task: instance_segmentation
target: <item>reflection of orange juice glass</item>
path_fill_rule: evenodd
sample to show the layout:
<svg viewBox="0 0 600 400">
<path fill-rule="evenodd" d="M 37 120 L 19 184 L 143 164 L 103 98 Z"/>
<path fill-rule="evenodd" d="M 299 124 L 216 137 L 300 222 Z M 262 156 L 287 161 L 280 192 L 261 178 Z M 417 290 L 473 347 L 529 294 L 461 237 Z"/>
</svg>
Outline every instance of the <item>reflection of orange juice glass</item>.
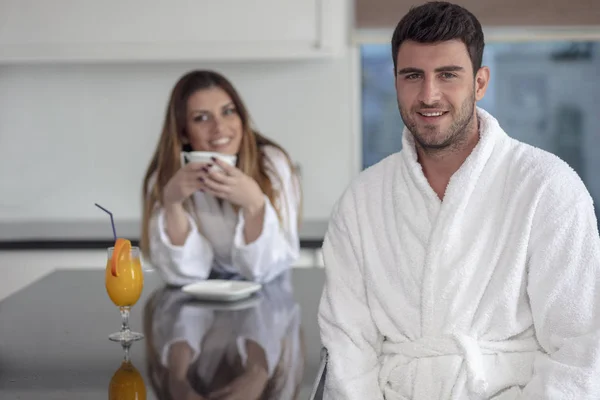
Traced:
<svg viewBox="0 0 600 400">
<path fill-rule="evenodd" d="M 143 334 L 131 331 L 129 327 L 129 318 L 130 308 L 137 303 L 142 293 L 144 282 L 143 273 L 140 258 L 140 251 L 138 247 L 132 247 L 129 241 L 124 239 L 118 239 L 114 247 L 108 248 L 108 258 L 105 271 L 105 285 L 107 293 L 114 304 L 120 309 L 122 320 L 122 326 L 120 331 L 109 335 L 110 340 L 121 342 L 128 342 L 143 339 Z M 115 247 L 119 253 L 113 255 Z"/>
<path fill-rule="evenodd" d="M 138 247 L 132 247 L 130 253 L 130 257 L 126 257 L 118 260 L 117 267 L 117 276 L 113 276 L 111 272 L 111 259 L 114 248 L 108 248 L 108 258 L 105 273 L 105 284 L 108 295 L 115 305 L 119 307 L 132 306 L 136 304 L 140 297 L 143 289 L 144 282 L 140 258 L 140 253 Z"/>
<path fill-rule="evenodd" d="M 129 349 L 131 345 L 131 342 L 121 342 L 124 352 L 124 358 L 118 370 L 113 375 L 109 384 L 109 400 L 146 400 L 146 390 L 144 380 L 142 376 L 132 363 L 129 354 Z"/>
<path fill-rule="evenodd" d="M 146 400 L 146 390 L 144 381 L 141 375 L 130 361 L 123 361 L 119 369 L 115 373 L 111 379 L 109 386 L 109 400 Z"/>
</svg>

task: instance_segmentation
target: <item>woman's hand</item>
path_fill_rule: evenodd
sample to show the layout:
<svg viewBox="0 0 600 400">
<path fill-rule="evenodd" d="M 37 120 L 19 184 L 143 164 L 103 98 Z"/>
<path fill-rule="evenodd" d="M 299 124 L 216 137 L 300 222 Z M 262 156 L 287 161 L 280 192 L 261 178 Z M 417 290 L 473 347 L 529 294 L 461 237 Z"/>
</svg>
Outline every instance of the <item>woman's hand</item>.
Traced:
<svg viewBox="0 0 600 400">
<path fill-rule="evenodd" d="M 194 193 L 202 188 L 202 183 L 200 180 L 204 175 L 204 169 L 207 164 L 199 163 L 188 163 L 177 171 L 169 181 L 165 187 L 163 195 L 163 202 L 166 207 L 182 204 L 184 200 Z"/>
<path fill-rule="evenodd" d="M 230 202 L 242 208 L 247 215 L 254 215 L 263 210 L 265 203 L 264 195 L 257 182 L 237 168 L 226 163 L 218 159 L 213 158 L 214 164 L 222 168 L 222 172 L 208 164 L 202 171 L 203 173 L 200 178 L 202 190 L 216 197 Z"/>
</svg>

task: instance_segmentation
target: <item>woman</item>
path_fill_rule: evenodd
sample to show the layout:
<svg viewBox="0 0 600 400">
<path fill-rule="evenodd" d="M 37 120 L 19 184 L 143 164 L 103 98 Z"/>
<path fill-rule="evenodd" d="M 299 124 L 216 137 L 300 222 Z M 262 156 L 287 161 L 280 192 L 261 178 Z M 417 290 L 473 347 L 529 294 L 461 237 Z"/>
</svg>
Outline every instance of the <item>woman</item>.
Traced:
<svg viewBox="0 0 600 400">
<path fill-rule="evenodd" d="M 161 400 L 179 399 L 188 400 L 242 400 L 294 400 L 298 398 L 305 366 L 305 350 L 299 304 L 294 301 L 289 273 L 284 273 L 264 286 L 254 299 L 247 300 L 243 307 L 240 302 L 233 310 L 221 309 L 210 303 L 198 302 L 182 291 L 166 288 L 159 289 L 151 295 L 144 309 L 144 332 L 147 338 L 146 343 L 147 375 L 157 398 Z"/>
<path fill-rule="evenodd" d="M 146 174 L 143 185 L 143 221 L 141 243 L 142 251 L 170 285 L 181 285 L 208 278 L 211 273 L 260 282 L 267 282 L 289 267 L 299 256 L 298 224 L 300 204 L 300 188 L 289 157 L 281 147 L 252 129 L 247 110 L 238 93 L 226 78 L 214 71 L 192 71 L 183 76 L 173 88 L 167 110 L 162 133 Z M 216 158 L 210 163 L 191 163 L 181 166 L 180 155 L 181 151 L 208 151 L 237 156 L 236 166 L 231 166 Z"/>
</svg>

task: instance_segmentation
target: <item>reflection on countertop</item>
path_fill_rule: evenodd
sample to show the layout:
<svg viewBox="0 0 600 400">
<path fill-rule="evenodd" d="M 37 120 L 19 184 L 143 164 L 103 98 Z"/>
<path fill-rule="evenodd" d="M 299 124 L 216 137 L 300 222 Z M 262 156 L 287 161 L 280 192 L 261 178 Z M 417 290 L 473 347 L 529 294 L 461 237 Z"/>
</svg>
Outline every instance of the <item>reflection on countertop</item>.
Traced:
<svg viewBox="0 0 600 400">
<path fill-rule="evenodd" d="M 145 306 L 143 319 L 144 333 L 146 337 L 146 356 L 149 384 L 159 400 L 184 399 L 206 399 L 219 394 L 250 400 L 267 399 L 280 400 L 297 399 L 302 381 L 306 355 L 301 323 L 300 305 L 294 300 L 290 273 L 285 273 L 275 280 L 263 286 L 260 292 L 247 299 L 229 303 L 223 303 L 200 301 L 177 289 L 166 287 L 157 290 L 151 294 Z"/>
</svg>

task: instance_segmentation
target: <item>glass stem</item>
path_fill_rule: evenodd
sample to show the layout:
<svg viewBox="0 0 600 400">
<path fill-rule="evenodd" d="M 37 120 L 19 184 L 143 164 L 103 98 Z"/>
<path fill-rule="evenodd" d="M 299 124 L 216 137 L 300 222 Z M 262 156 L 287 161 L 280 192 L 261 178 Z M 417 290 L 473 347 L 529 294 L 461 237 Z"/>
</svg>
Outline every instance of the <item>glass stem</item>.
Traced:
<svg viewBox="0 0 600 400">
<path fill-rule="evenodd" d="M 124 360 L 125 362 L 129 362 L 130 360 L 130 355 L 129 351 L 131 344 L 131 342 L 124 342 L 126 343 L 122 343 L 122 345 L 124 352 Z"/>
<path fill-rule="evenodd" d="M 122 320 L 122 326 L 121 331 L 122 333 L 131 331 L 130 330 L 129 325 L 129 315 L 130 309 L 130 306 L 120 307 L 121 316 Z"/>
</svg>

